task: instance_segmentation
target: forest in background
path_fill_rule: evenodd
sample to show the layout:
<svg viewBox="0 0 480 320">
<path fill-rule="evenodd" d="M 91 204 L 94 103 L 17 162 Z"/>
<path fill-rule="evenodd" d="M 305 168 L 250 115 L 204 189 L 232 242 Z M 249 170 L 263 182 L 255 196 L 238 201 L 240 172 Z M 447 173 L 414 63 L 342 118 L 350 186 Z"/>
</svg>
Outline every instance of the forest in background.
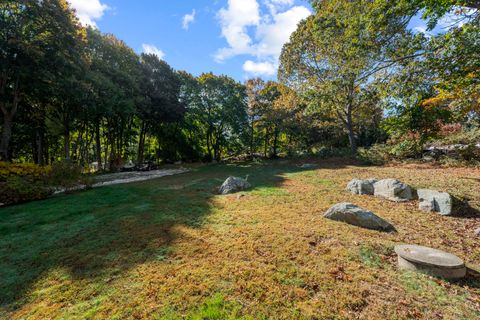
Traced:
<svg viewBox="0 0 480 320">
<path fill-rule="evenodd" d="M 104 34 L 95 28 L 82 26 L 65 0 L 5 0 L 0 3 L 0 160 L 47 165 L 66 159 L 87 168 L 93 163 L 106 170 L 116 170 L 128 163 L 161 163 L 209 161 L 241 156 L 317 155 L 344 154 L 381 158 L 396 157 L 422 157 L 426 144 L 462 144 L 462 157 L 468 160 L 480 159 L 478 144 L 480 140 L 480 34 L 479 1 L 459 0 L 394 0 L 368 0 L 357 1 L 335 0 L 311 1 L 314 13 L 300 24 L 282 51 L 277 82 L 252 79 L 242 84 L 227 76 L 205 73 L 196 77 L 185 71 L 174 70 L 155 55 L 137 54 L 122 41 L 111 34 Z M 430 31 L 447 18 L 449 26 L 440 32 L 414 32 L 407 27 L 418 14 L 427 20 Z"/>
</svg>

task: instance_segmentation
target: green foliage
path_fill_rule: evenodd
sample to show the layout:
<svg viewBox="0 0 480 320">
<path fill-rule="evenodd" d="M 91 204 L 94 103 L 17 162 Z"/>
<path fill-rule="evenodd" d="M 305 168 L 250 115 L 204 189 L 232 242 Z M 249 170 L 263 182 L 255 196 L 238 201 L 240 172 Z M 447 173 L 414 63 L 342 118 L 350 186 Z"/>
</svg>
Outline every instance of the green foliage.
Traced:
<svg viewBox="0 0 480 320">
<path fill-rule="evenodd" d="M 323 111 L 341 123 L 348 134 L 352 152 L 356 153 L 357 146 L 356 133 L 356 124 L 362 122 L 373 114 L 379 114 L 378 93 L 373 84 L 377 76 L 394 65 L 399 55 L 412 54 L 412 49 L 404 45 L 412 36 L 405 27 L 411 16 L 405 12 L 405 8 L 401 4 L 391 6 L 377 1 L 333 1 L 314 1 L 315 14 L 302 22 L 282 51 L 279 74 L 282 81 L 298 89 L 305 96 L 314 102 L 310 103 L 314 109 Z"/>
<path fill-rule="evenodd" d="M 359 148 L 358 153 L 358 158 L 366 163 L 380 165 L 388 162 L 393 159 L 391 152 L 391 146 L 384 144 L 376 144 L 371 147 L 367 148 Z"/>
<path fill-rule="evenodd" d="M 4 181 L 0 181 L 0 203 L 7 205 L 31 201 L 44 199 L 51 195 L 54 191 L 43 181 L 39 181 L 29 176 L 13 176 L 8 178 Z"/>
<path fill-rule="evenodd" d="M 241 157 L 248 153 L 248 157 L 311 154 L 317 150 L 350 147 L 355 154 L 357 147 L 390 141 L 389 157 L 418 157 L 423 144 L 438 138 L 439 124 L 453 120 L 462 123 L 479 114 L 479 6 L 476 0 L 394 0 L 355 1 L 337 0 L 311 1 L 314 9 L 313 15 L 301 22 L 282 51 L 279 72 L 280 83 L 253 78 L 244 85 L 229 77 L 205 73 L 197 77 L 183 71 L 177 71 L 154 55 L 139 54 L 115 36 L 80 24 L 66 0 L 5 0 L 0 3 L 0 91 L 1 126 L 0 158 L 44 165 L 67 158 L 85 167 L 95 161 L 104 170 L 118 170 L 127 162 L 172 163 L 176 161 L 207 161 Z M 433 37 L 408 30 L 411 19 L 422 11 L 432 27 L 448 12 L 463 19 L 463 23 Z"/>
<path fill-rule="evenodd" d="M 77 187 L 80 185 L 86 185 L 88 189 L 92 185 L 92 180 L 82 174 L 83 173 L 83 169 L 80 165 L 76 164 L 70 160 L 65 160 L 56 162 L 52 165 L 50 174 L 48 180 L 49 184 L 56 187 L 61 187 L 67 190 L 73 188 Z"/>
<path fill-rule="evenodd" d="M 189 114 L 186 118 L 189 126 L 193 132 L 190 133 L 202 138 L 201 145 L 204 150 L 206 160 L 221 160 L 223 154 L 228 153 L 233 149 L 236 150 L 241 149 L 243 142 L 241 138 L 247 126 L 247 107 L 245 102 L 246 98 L 245 90 L 244 86 L 227 76 L 217 76 L 211 73 L 205 73 L 194 79 L 191 75 L 184 73 L 181 76 L 184 80 L 181 96 L 181 100 L 188 105 Z"/>
<path fill-rule="evenodd" d="M 32 164 L 15 164 L 0 162 L 0 202 L 7 205 L 17 203 L 43 199 L 51 195 L 52 191 L 48 184 L 48 178 L 51 171 L 51 167 L 42 167 Z"/>
<path fill-rule="evenodd" d="M 45 179 L 51 171 L 51 167 L 47 166 L 39 166 L 34 164 L 28 163 L 22 164 L 24 163 L 14 163 L 0 162 L 0 181 L 4 181 L 9 178 L 14 177 L 30 177 L 34 180 L 41 181 Z"/>
</svg>

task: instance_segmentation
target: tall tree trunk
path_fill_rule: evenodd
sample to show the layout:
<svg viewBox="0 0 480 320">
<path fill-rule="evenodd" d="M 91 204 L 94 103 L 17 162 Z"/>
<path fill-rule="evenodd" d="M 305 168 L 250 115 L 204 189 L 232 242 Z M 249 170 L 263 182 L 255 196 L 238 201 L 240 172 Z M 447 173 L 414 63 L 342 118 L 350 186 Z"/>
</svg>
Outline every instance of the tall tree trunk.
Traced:
<svg viewBox="0 0 480 320">
<path fill-rule="evenodd" d="M 13 114 L 10 112 L 4 112 L 3 115 L 3 122 L 1 139 L 0 144 L 0 160 L 6 161 L 10 161 L 11 159 L 10 160 L 9 146 L 12 134 L 13 120 Z"/>
<path fill-rule="evenodd" d="M 250 156 L 253 157 L 254 151 L 254 121 L 252 120 L 251 124 L 251 128 L 250 151 Z"/>
<path fill-rule="evenodd" d="M 95 137 L 96 151 L 95 149 L 96 154 L 96 158 L 98 165 L 98 170 L 102 170 L 103 166 L 102 162 L 101 147 L 100 125 L 100 119 L 101 118 L 97 117 L 95 123 Z"/>
<path fill-rule="evenodd" d="M 36 137 L 35 142 L 36 140 L 36 158 L 37 162 L 36 163 L 41 166 L 45 164 L 44 157 L 44 135 L 43 128 L 37 128 L 35 133 Z"/>
<path fill-rule="evenodd" d="M 145 121 L 142 121 L 140 134 L 139 139 L 138 153 L 137 160 L 137 165 L 141 165 L 144 161 L 145 140 L 146 138 L 146 126 Z"/>
<path fill-rule="evenodd" d="M 279 133 L 277 128 L 275 125 L 274 134 L 273 151 L 273 158 L 275 158 L 277 157 L 278 141 L 278 137 Z"/>
<path fill-rule="evenodd" d="M 221 137 L 217 135 L 215 138 L 216 138 L 216 140 L 214 146 L 214 156 L 216 161 L 219 162 L 221 161 Z"/>
<path fill-rule="evenodd" d="M 348 107 L 347 105 L 346 120 L 346 126 L 350 145 L 352 154 L 355 155 L 357 154 L 357 143 L 355 135 L 353 122 L 352 115 L 352 107 L 350 104 Z"/>
<path fill-rule="evenodd" d="M 264 151 L 264 157 L 267 158 L 268 156 L 268 139 L 269 133 L 268 135 L 268 130 L 269 129 L 265 128 L 265 134 Z"/>
<path fill-rule="evenodd" d="M 207 132 L 206 140 L 207 144 L 208 161 L 211 161 L 212 159 L 212 155 L 211 136 L 211 132 L 210 127 Z"/>
<path fill-rule="evenodd" d="M 69 160 L 70 158 L 70 127 L 68 123 L 65 124 L 64 137 L 64 149 L 65 159 Z"/>
<path fill-rule="evenodd" d="M 9 111 L 6 104 L 0 103 L 0 109 L 3 114 L 3 123 L 1 136 L 0 141 L 0 160 L 7 161 L 11 161 L 11 153 L 9 149 L 10 142 L 12 135 L 13 119 L 17 111 L 20 100 L 19 91 L 19 75 L 17 75 L 16 79 L 13 86 L 13 102 L 11 107 Z M 4 96 L 7 85 L 7 81 L 6 74 L 2 74 L 2 76 L 0 79 L 0 95 Z"/>
</svg>

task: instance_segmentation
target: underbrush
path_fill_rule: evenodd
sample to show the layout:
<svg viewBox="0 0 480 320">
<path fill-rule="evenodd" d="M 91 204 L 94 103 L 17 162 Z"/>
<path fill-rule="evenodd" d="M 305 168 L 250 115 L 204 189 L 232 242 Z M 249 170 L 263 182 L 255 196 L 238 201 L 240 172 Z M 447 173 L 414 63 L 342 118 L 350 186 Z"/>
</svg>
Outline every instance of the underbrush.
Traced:
<svg viewBox="0 0 480 320">
<path fill-rule="evenodd" d="M 91 180 L 82 174 L 82 167 L 70 161 L 63 161 L 55 163 L 51 166 L 40 166 L 33 164 L 23 164 L 0 162 L 0 205 L 8 205 L 36 200 L 44 199 L 52 195 L 56 189 L 61 188 L 67 191 L 79 185 L 91 186 Z"/>
<path fill-rule="evenodd" d="M 446 153 L 424 152 L 406 141 L 400 144 L 393 145 L 383 144 L 375 145 L 370 148 L 360 148 L 357 155 L 359 159 L 369 164 L 381 165 L 388 163 L 403 163 L 416 162 L 429 163 L 446 167 L 471 167 L 480 166 L 480 149 L 473 145 L 469 145 L 454 152 Z"/>
</svg>

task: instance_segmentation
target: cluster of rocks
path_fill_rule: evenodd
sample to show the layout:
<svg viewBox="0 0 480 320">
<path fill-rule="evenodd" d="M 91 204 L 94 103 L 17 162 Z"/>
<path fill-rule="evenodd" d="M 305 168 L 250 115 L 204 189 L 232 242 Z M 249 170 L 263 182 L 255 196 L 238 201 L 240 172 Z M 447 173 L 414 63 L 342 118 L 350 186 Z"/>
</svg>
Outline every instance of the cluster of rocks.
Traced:
<svg viewBox="0 0 480 320">
<path fill-rule="evenodd" d="M 353 179 L 347 186 L 347 190 L 354 194 L 363 195 L 371 195 L 387 199 L 391 201 L 400 202 L 410 201 L 418 198 L 419 202 L 419 209 L 428 212 L 436 212 L 442 215 L 452 215 L 453 211 L 453 199 L 451 195 L 445 192 L 439 192 L 434 190 L 424 189 L 415 190 L 408 185 L 395 179 L 382 179 L 384 180 L 368 179 L 363 180 L 357 179 Z"/>
<path fill-rule="evenodd" d="M 373 179 L 368 179 L 362 180 L 358 179 L 354 179 L 348 183 L 347 190 L 354 194 L 365 195 L 373 195 L 377 197 L 381 197 L 387 199 L 391 201 L 400 202 L 404 202 L 409 201 L 414 199 L 414 193 L 413 189 L 409 186 L 395 179 L 385 179 L 381 180 Z"/>
<path fill-rule="evenodd" d="M 362 180 L 354 179 L 348 184 L 347 189 L 354 194 L 363 195 L 371 195 L 397 202 L 401 202 L 413 200 L 418 196 L 420 209 L 427 211 L 433 211 L 445 215 L 451 214 L 452 208 L 452 197 L 447 193 L 424 189 L 415 190 L 406 184 L 394 179 L 386 179 L 382 180 L 370 179 Z M 460 279 L 466 276 L 466 268 L 463 260 L 451 254 L 436 249 L 413 245 L 400 245 L 395 247 L 398 258 L 398 265 L 400 269 L 417 271 L 448 279 Z M 388 232 L 396 232 L 395 226 L 368 210 L 351 203 L 339 203 L 330 208 L 323 216 L 328 219 L 345 223 L 367 229 Z M 245 190 L 251 188 L 250 183 L 245 179 L 229 176 L 219 189 L 219 193 L 225 195 Z M 480 228 L 474 232 L 480 237 Z"/>
<path fill-rule="evenodd" d="M 347 190 L 354 194 L 361 195 L 371 195 L 397 202 L 404 202 L 419 199 L 419 209 L 429 212 L 435 212 L 447 216 L 452 214 L 453 199 L 450 194 L 433 190 L 423 189 L 416 190 L 404 183 L 395 179 L 385 179 L 381 180 L 373 179 L 354 179 L 348 183 Z M 398 264 L 400 269 L 417 271 L 448 279 L 460 279 L 466 276 L 466 268 L 463 260 L 449 253 L 431 248 L 413 245 L 401 245 L 394 247 L 398 257 Z M 363 228 L 389 232 L 396 231 L 394 226 L 372 212 L 350 203 L 339 203 L 330 208 L 324 215 L 325 218 L 346 223 Z M 480 237 L 480 228 L 475 231 L 475 236 Z"/>
</svg>

